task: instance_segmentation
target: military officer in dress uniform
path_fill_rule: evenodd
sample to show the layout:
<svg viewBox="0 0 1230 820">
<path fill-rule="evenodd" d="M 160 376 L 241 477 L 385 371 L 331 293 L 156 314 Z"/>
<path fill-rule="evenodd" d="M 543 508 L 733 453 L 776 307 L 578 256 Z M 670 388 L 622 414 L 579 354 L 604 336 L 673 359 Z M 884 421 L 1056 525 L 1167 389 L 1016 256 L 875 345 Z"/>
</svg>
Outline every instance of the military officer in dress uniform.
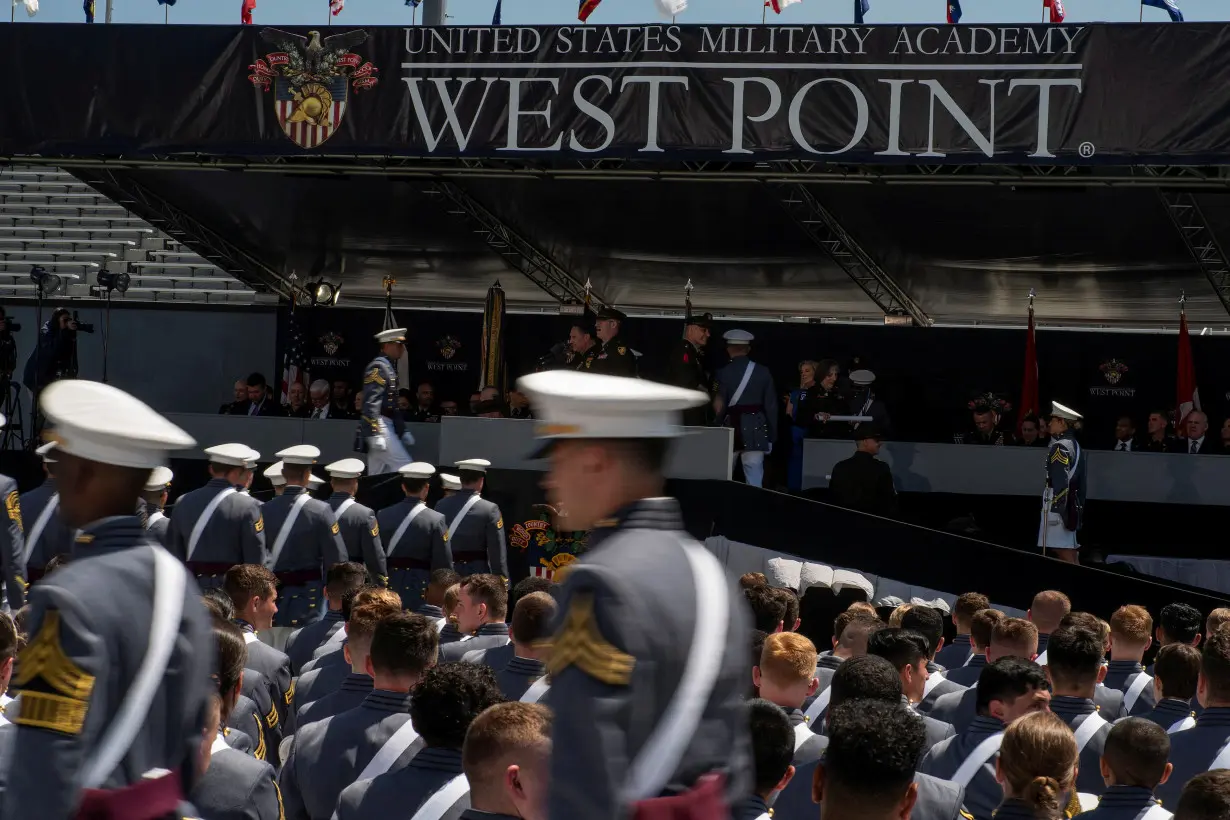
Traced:
<svg viewBox="0 0 1230 820">
<path fill-rule="evenodd" d="M 456 462 L 462 490 L 437 502 L 436 510 L 445 517 L 445 540 L 451 552 L 453 567 L 462 577 L 479 573 L 491 573 L 507 579 L 509 575 L 507 562 L 505 534 L 502 513 L 497 505 L 481 497 L 490 462 L 484 459 L 469 459 Z"/>
<path fill-rule="evenodd" d="M 380 511 L 377 517 L 379 524 L 387 539 L 386 558 L 390 587 L 399 594 L 405 608 L 414 611 L 423 603 L 433 570 L 451 569 L 453 564 L 449 545 L 445 540 L 446 525 L 444 515 L 428 507 L 425 501 L 430 488 L 430 479 L 436 470 L 431 464 L 414 462 L 399 468 L 405 499 Z"/>
<path fill-rule="evenodd" d="M 717 412 L 723 426 L 734 427 L 734 451 L 731 459 L 739 458 L 742 464 L 746 483 L 759 488 L 763 483 L 765 456 L 771 452 L 777 437 L 777 399 L 772 377 L 767 368 L 752 361 L 748 356 L 754 336 L 749 332 L 737 329 L 726 332 L 724 336 L 731 361 L 715 374 Z"/>
<path fill-rule="evenodd" d="M 596 332 L 601 342 L 589 350 L 583 361 L 584 371 L 590 373 L 634 377 L 638 375 L 637 355 L 619 336 L 622 321 L 626 320 L 626 314 L 612 307 L 607 307 L 599 311 L 595 323 Z"/>
<path fill-rule="evenodd" d="M 890 422 L 886 405 L 875 393 L 873 387 L 876 377 L 872 371 L 864 369 L 849 372 L 849 380 L 852 386 L 853 392 L 849 399 L 848 414 L 856 416 L 870 416 L 885 437 L 891 435 Z M 856 422 L 851 425 L 856 432 L 860 424 Z"/>
<path fill-rule="evenodd" d="M 5 584 L 5 602 L 8 608 L 14 611 L 24 605 L 27 573 L 25 562 L 26 553 L 19 493 L 16 481 L 9 476 L 0 474 L 0 493 L 5 498 L 6 516 L 5 526 L 0 532 L 0 555 Z M 6 423 L 5 417 L 0 413 L 0 428 Z"/>
<path fill-rule="evenodd" d="M 74 535 L 73 530 L 65 525 L 59 511 L 59 494 L 54 475 L 55 453 L 55 441 L 50 441 L 37 448 L 36 452 L 42 457 L 46 480 L 36 488 L 21 495 L 19 501 L 25 525 L 25 559 L 28 579 L 31 583 L 40 579 L 48 562 L 57 555 L 66 555 L 71 552 Z"/>
<path fill-rule="evenodd" d="M 70 526 L 81 528 L 72 561 L 31 589 L 27 625 L 32 638 L 20 654 L 12 683 L 22 699 L 8 783 L 0 815 L 3 820 L 65 820 L 79 816 L 155 820 L 176 817 L 181 800 L 194 786 L 210 688 L 212 648 L 210 626 L 195 584 L 177 561 L 149 538 L 133 508 L 151 470 L 163 463 L 169 452 L 194 447 L 192 438 L 139 400 L 109 385 L 83 380 L 63 380 L 46 387 L 41 396 L 41 411 L 54 427 L 62 515 Z"/>
<path fill-rule="evenodd" d="M 364 563 L 375 583 L 387 586 L 388 582 L 385 553 L 382 543 L 376 513 L 370 508 L 356 502 L 355 497 L 358 487 L 358 480 L 364 469 L 364 463 L 355 457 L 330 463 L 325 469 L 329 473 L 333 491 L 327 502 L 333 512 L 350 560 Z"/>
<path fill-rule="evenodd" d="M 286 486 L 286 481 L 282 474 L 283 463 L 278 460 L 263 471 L 264 477 L 269 481 L 273 488 L 275 497 L 283 494 Z"/>
<path fill-rule="evenodd" d="M 208 470 L 211 478 L 205 485 L 178 498 L 172 513 L 166 536 L 167 550 L 186 563 L 204 589 L 220 586 L 225 573 L 232 565 L 244 563 L 264 563 L 266 555 L 265 529 L 260 502 L 239 493 L 237 487 L 246 484 L 247 462 L 254 451 L 241 443 L 228 443 L 207 448 L 204 452 L 209 458 Z"/>
<path fill-rule="evenodd" d="M 695 817 L 726 817 L 730 806 L 752 790 L 751 749 L 744 701 L 749 673 L 750 620 L 740 591 L 728 580 L 720 563 L 685 531 L 677 502 L 663 497 L 663 465 L 670 440 L 679 434 L 680 411 L 708 401 L 706 394 L 645 381 L 554 370 L 522 377 L 518 387 L 531 398 L 551 464 L 545 485 L 551 507 L 568 510 L 567 530 L 591 529 L 588 551 L 569 566 L 559 591 L 561 618 L 548 664 L 552 684 L 548 697 L 554 716 L 549 820 L 611 819 L 653 814 L 665 794 Z M 690 705 L 679 710 L 677 695 Z"/>
<path fill-rule="evenodd" d="M 855 431 L 856 451 L 851 457 L 835 464 L 832 469 L 829 487 L 835 503 L 846 508 L 884 517 L 896 517 L 898 511 L 897 500 L 891 470 L 887 465 L 876 458 L 881 446 L 881 432 L 875 422 L 860 424 Z"/>
<path fill-rule="evenodd" d="M 328 569 L 335 564 L 347 562 L 346 548 L 332 509 L 325 503 L 311 497 L 307 489 L 312 466 L 320 456 L 319 449 L 311 445 L 296 445 L 276 453 L 282 464 L 282 475 L 287 483 L 283 493 L 265 503 L 264 512 L 270 546 L 266 565 L 273 571 L 281 585 L 278 610 L 273 621 L 275 626 L 304 626 L 317 620 L 323 615 L 324 600 L 323 585 Z"/>
<path fill-rule="evenodd" d="M 706 350 L 711 330 L 713 318 L 711 313 L 691 314 L 686 320 L 683 337 L 673 347 L 669 357 L 667 383 L 683 388 L 710 394 L 713 386 L 712 376 L 706 364 Z M 712 407 L 708 404 L 683 411 L 683 422 L 685 426 L 706 426 L 712 422 Z"/>
<path fill-rule="evenodd" d="M 1086 485 L 1086 466 L 1082 449 L 1075 439 L 1075 432 L 1082 417 L 1078 412 L 1054 401 L 1049 427 L 1051 442 L 1048 449 L 1046 486 L 1043 496 L 1043 513 L 1039 534 L 1039 544 L 1045 554 L 1053 550 L 1053 556 L 1067 562 L 1079 564 L 1079 549 L 1077 535 L 1082 524 Z"/>
<path fill-rule="evenodd" d="M 165 466 L 159 466 L 152 471 L 145 485 L 142 496 L 146 517 L 146 528 L 161 544 L 166 545 L 170 521 L 164 511 L 168 497 L 169 487 L 173 479 L 173 472 Z"/>
<path fill-rule="evenodd" d="M 398 405 L 397 361 L 405 354 L 405 327 L 382 331 L 374 336 L 382 352 L 366 367 L 363 385 L 362 413 L 356 438 L 356 451 L 367 453 L 369 475 L 375 475 L 396 472 L 400 467 L 411 461 L 407 448 L 413 443 L 413 438 L 407 433 L 402 413 Z"/>
<path fill-rule="evenodd" d="M 461 485 L 460 478 L 454 475 L 441 473 L 440 476 L 441 482 L 441 486 L 443 493 L 442 497 L 446 498 L 461 490 Z"/>
</svg>

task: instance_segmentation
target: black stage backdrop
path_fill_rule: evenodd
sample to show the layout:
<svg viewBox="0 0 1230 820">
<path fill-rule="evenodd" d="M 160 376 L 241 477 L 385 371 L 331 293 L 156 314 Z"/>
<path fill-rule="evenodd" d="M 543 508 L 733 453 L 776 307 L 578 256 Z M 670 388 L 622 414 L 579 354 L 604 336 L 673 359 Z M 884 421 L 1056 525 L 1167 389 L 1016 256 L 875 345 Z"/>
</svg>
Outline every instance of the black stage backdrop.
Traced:
<svg viewBox="0 0 1230 820">
<path fill-rule="evenodd" d="M 877 374 L 876 390 L 889 406 L 896 439 L 942 442 L 971 427 L 966 404 L 973 394 L 992 391 L 1018 402 L 1024 366 L 1025 330 L 1004 330 L 894 327 L 827 324 L 747 323 L 742 326 L 757 335 L 751 356 L 771 368 L 780 396 L 797 386 L 796 364 L 803 359 L 835 358 L 845 371 L 856 361 Z M 1173 409 L 1176 395 L 1177 335 L 1145 334 L 1041 330 L 1036 334 L 1043 410 L 1052 399 L 1076 408 L 1086 416 L 1084 439 L 1089 447 L 1109 447 L 1118 416 L 1132 414 L 1143 436 L 1145 416 L 1151 411 Z M 412 388 L 422 381 L 432 381 L 438 397 L 455 399 L 464 410 L 469 395 L 478 389 L 482 317 L 480 313 L 398 310 L 397 319 L 407 326 Z M 372 335 L 381 329 L 382 312 L 368 309 L 299 309 L 296 317 L 307 339 L 311 378 L 347 378 L 357 385 L 363 368 L 376 352 Z M 567 336 L 571 318 L 513 313 L 507 316 L 505 340 L 510 379 L 532 371 L 540 358 Z M 1193 335 L 1191 340 L 1201 400 L 1215 429 L 1230 413 L 1230 338 Z M 632 319 L 625 323 L 623 338 L 641 354 L 641 374 L 649 379 L 662 377 L 666 352 L 682 331 L 681 320 Z M 726 361 L 720 335 L 736 325 L 727 323 L 715 326 L 709 350 L 710 361 L 718 366 Z M 285 340 L 286 310 L 281 311 L 279 339 Z M 1015 427 L 1015 408 L 1003 426 Z"/>
<path fill-rule="evenodd" d="M 1224 162 L 1230 152 L 1230 24 L 1183 25 L 861 26 L 618 26 L 378 28 L 283 32 L 261 27 L 27 26 L 0 29 L 0 71 L 13 81 L 0 99 L 0 154 L 164 156 L 170 154 L 451 156 L 754 160 L 791 158 L 864 162 L 1159 163 Z"/>
</svg>

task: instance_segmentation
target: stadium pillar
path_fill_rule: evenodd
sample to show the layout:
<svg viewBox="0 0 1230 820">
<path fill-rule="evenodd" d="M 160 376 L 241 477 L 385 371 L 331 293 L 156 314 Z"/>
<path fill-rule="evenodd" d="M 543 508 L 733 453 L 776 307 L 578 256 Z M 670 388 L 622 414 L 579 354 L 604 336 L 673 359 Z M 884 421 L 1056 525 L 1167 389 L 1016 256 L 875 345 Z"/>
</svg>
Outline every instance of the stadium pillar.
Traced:
<svg viewBox="0 0 1230 820">
<path fill-rule="evenodd" d="M 447 0 L 424 0 L 424 9 L 423 24 L 429 26 L 441 26 L 446 25 Z"/>
</svg>

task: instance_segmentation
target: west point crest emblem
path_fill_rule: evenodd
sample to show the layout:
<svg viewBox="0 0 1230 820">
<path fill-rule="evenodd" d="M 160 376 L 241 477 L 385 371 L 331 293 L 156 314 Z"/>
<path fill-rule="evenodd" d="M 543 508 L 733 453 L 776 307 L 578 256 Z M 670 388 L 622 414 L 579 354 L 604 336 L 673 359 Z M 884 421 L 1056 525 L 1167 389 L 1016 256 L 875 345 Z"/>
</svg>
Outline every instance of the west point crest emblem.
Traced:
<svg viewBox="0 0 1230 820">
<path fill-rule="evenodd" d="M 1104 375 L 1107 382 L 1111 385 L 1117 385 L 1122 379 L 1124 374 L 1129 371 L 1128 366 L 1124 363 L 1113 358 L 1102 364 L 1099 369 Z"/>
<path fill-rule="evenodd" d="M 437 341 L 437 345 L 441 356 L 446 360 L 451 360 L 461 346 L 460 341 L 454 337 L 450 336 L 446 336 Z"/>
<path fill-rule="evenodd" d="M 337 353 L 344 341 L 343 337 L 334 332 L 330 332 L 319 338 L 320 344 L 328 356 L 333 356 Z"/>
<path fill-rule="evenodd" d="M 349 50 L 367 41 L 367 31 L 356 30 L 322 38 L 319 31 L 311 31 L 304 36 L 265 27 L 260 33 L 261 37 L 279 49 L 250 65 L 249 82 L 265 91 L 274 90 L 275 112 L 282 130 L 299 147 L 307 149 L 319 147 L 335 133 L 343 120 L 351 91 L 358 93 L 378 84 L 378 69 Z"/>
</svg>

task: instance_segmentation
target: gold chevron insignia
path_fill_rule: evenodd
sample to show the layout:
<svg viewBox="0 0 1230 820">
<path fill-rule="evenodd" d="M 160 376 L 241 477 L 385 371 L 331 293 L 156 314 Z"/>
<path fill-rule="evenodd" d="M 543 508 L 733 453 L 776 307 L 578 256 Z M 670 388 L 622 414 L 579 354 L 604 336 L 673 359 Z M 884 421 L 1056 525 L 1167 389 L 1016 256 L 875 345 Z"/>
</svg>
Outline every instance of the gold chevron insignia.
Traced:
<svg viewBox="0 0 1230 820">
<path fill-rule="evenodd" d="M 332 534 L 337 535 L 340 531 L 339 526 L 335 521 L 331 527 Z"/>
<path fill-rule="evenodd" d="M 254 526 L 255 532 L 258 533 L 262 532 L 264 530 L 264 526 L 263 515 L 259 516 L 258 515 L 258 519 Z"/>
<path fill-rule="evenodd" d="M 7 513 L 10 520 L 17 524 L 19 530 L 24 530 L 21 515 L 19 500 L 19 495 L 15 490 L 6 496 L 5 503 Z"/>
<path fill-rule="evenodd" d="M 296 680 L 292 679 L 289 687 L 284 696 L 285 703 L 289 706 L 293 702 L 295 691 Z"/>
<path fill-rule="evenodd" d="M 19 654 L 16 673 L 12 679 L 13 688 L 23 691 L 23 704 L 29 704 L 29 709 L 24 709 L 16 722 L 23 725 L 50 729 L 68 734 L 80 734 L 96 678 L 81 669 L 62 649 L 60 643 L 60 612 L 49 609 L 45 614 L 37 636 Z"/>
<path fill-rule="evenodd" d="M 574 665 L 586 674 L 610 686 L 628 686 L 636 661 L 632 656 L 622 652 L 606 640 L 600 633 L 594 613 L 593 595 L 580 595 L 574 598 L 562 627 L 557 634 L 547 672 L 554 677 L 567 667 Z"/>
<path fill-rule="evenodd" d="M 253 711 L 253 716 L 256 726 L 258 737 L 257 745 L 252 755 L 257 759 L 262 761 L 266 760 L 267 754 L 267 750 L 264 730 L 259 713 Z"/>
<path fill-rule="evenodd" d="M 269 729 L 277 727 L 279 720 L 278 714 L 276 709 L 276 705 L 272 705 L 269 713 L 265 715 L 265 722 Z"/>
</svg>

